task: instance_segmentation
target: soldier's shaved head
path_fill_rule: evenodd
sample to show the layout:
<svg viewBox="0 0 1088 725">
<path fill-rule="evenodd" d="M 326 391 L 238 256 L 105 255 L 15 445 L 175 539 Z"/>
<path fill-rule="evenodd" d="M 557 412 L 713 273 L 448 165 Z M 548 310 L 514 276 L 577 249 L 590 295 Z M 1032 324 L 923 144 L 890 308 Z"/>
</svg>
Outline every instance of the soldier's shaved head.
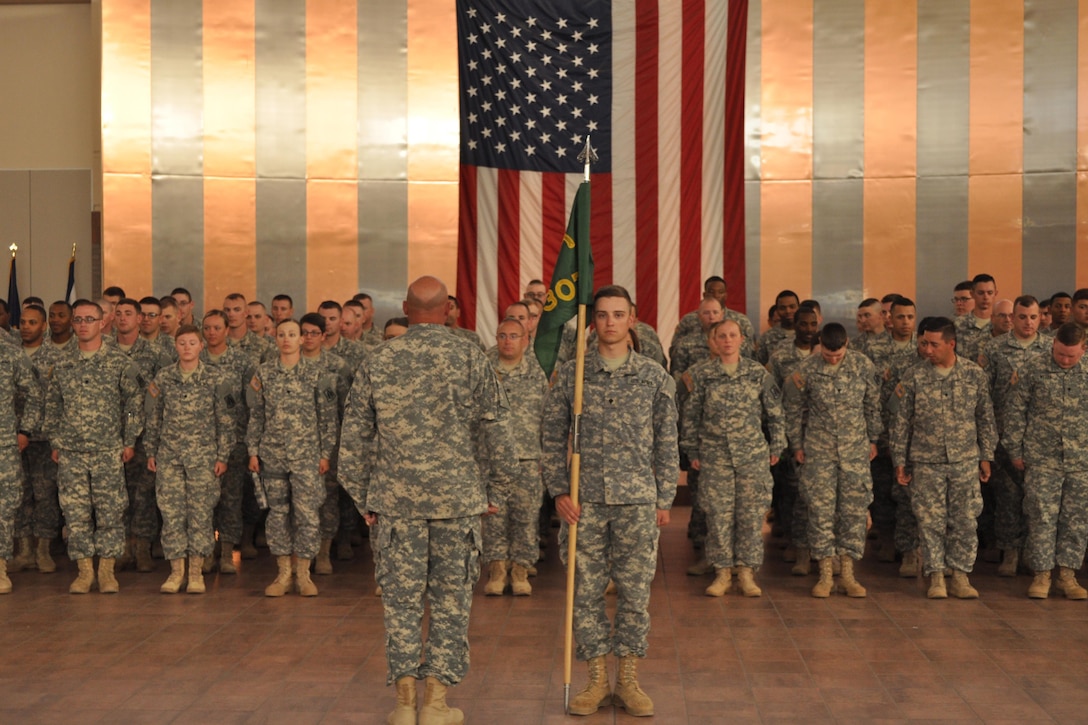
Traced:
<svg viewBox="0 0 1088 725">
<path fill-rule="evenodd" d="M 417 279 L 409 285 L 403 308 L 405 313 L 409 319 L 410 324 L 427 323 L 436 323 L 441 324 L 445 322 L 448 308 L 450 304 L 446 285 L 438 278 L 431 276 L 424 276 Z"/>
</svg>

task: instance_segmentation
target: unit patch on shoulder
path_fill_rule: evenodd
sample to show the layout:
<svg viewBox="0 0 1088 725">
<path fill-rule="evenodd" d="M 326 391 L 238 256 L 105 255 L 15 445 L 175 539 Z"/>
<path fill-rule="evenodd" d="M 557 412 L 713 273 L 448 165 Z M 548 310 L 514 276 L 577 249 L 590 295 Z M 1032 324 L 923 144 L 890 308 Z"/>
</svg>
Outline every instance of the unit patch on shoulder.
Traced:
<svg viewBox="0 0 1088 725">
<path fill-rule="evenodd" d="M 681 376 L 681 380 L 689 392 L 693 390 L 694 385 L 693 380 L 689 372 L 684 372 Z"/>
</svg>

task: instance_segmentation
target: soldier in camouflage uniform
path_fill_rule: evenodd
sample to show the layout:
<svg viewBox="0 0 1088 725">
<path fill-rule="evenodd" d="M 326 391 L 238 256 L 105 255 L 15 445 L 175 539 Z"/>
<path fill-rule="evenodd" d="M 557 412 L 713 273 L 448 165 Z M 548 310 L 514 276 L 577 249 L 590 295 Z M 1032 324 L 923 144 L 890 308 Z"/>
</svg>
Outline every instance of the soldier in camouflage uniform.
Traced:
<svg viewBox="0 0 1088 725">
<path fill-rule="evenodd" d="M 726 281 L 721 276 L 710 276 L 704 283 L 704 297 L 712 297 L 718 300 L 722 307 L 722 319 L 734 319 L 740 327 L 745 339 L 742 348 L 742 355 L 756 360 L 758 355 L 755 331 L 748 317 L 727 307 L 728 293 Z M 672 340 L 677 340 L 690 334 L 699 332 L 701 328 L 697 309 L 683 316 L 674 331 Z"/>
<path fill-rule="evenodd" d="M 912 503 L 919 525 L 922 544 L 924 573 L 930 577 L 929 598 L 946 598 L 949 593 L 959 598 L 978 598 L 978 593 L 971 585 L 966 574 L 972 570 L 977 552 L 976 520 L 982 505 L 979 481 L 988 482 L 997 437 L 986 375 L 976 364 L 956 355 L 956 328 L 950 319 L 941 317 L 930 318 L 919 328 L 920 342 L 928 363 L 910 368 L 897 387 L 898 406 L 889 441 L 899 484 L 912 486 Z M 944 569 L 952 569 L 951 587 L 945 590 Z M 905 470 L 908 464 L 914 468 L 911 474 Z"/>
<path fill-rule="evenodd" d="M 991 338 L 991 319 L 997 291 L 996 282 L 990 274 L 978 274 L 973 278 L 971 295 L 974 300 L 974 309 L 969 313 L 955 319 L 957 342 L 957 354 L 971 361 L 976 361 L 984 343 Z"/>
<path fill-rule="evenodd" d="M 245 386 L 252 377 L 254 369 L 239 348 L 227 343 L 227 315 L 220 310 L 214 309 L 207 312 L 202 321 L 202 331 L 205 344 L 200 353 L 201 364 L 216 370 L 230 388 L 226 402 L 231 411 L 234 422 L 233 446 L 226 461 L 227 469 L 219 478 L 221 489 L 213 520 L 218 534 L 217 546 L 220 550 L 219 571 L 223 574 L 238 573 L 233 561 L 233 547 L 243 540 L 243 492 L 248 473 L 248 454 L 245 443 L 245 435 L 248 424 L 248 410 L 245 404 Z M 204 573 L 209 573 L 214 565 L 215 557 L 206 557 L 204 561 Z M 254 558 L 257 554 L 256 550 L 246 551 L 243 547 L 242 558 Z M 247 540 L 252 543 L 252 529 Z"/>
<path fill-rule="evenodd" d="M 7 560 L 12 558 L 15 517 L 24 497 L 24 472 L 20 454 L 28 447 L 31 436 L 40 430 L 42 422 L 43 392 L 37 371 L 24 354 L 12 344 L 1 344 L 0 349 L 0 411 L 4 411 L 0 419 L 0 434 L 9 442 L 0 448 L 0 532 L 0 594 L 11 593 L 12 585 L 7 575 Z"/>
<path fill-rule="evenodd" d="M 792 570 L 795 575 L 804 576 L 810 573 L 810 557 L 807 527 L 807 509 L 803 498 L 799 496 L 799 474 L 795 460 L 784 450 L 778 463 L 772 470 L 774 487 L 772 499 L 777 521 L 791 541 L 784 554 L 784 561 L 796 563 Z M 768 368 L 779 390 L 783 389 L 787 378 L 802 361 L 810 357 L 818 344 L 819 316 L 816 310 L 808 304 L 801 304 L 794 316 L 794 338 L 791 344 L 780 344 L 768 363 Z"/>
<path fill-rule="evenodd" d="M 999 437 L 1004 439 L 1006 414 L 1011 398 L 1012 382 L 1017 373 L 1030 359 L 1050 352 L 1052 339 L 1038 333 L 1039 313 L 1037 300 L 1028 294 L 1013 301 L 1012 332 L 992 340 L 984 348 L 977 361 L 988 375 L 994 408 L 996 425 Z M 1014 467 L 1003 443 L 995 451 L 995 465 L 990 485 L 994 490 L 996 501 L 994 528 L 997 546 L 1004 553 L 998 575 L 1011 577 L 1016 575 L 1026 527 L 1023 505 L 1024 493 L 1024 473 Z"/>
<path fill-rule="evenodd" d="M 102 312 L 98 303 L 80 299 L 73 307 L 77 344 L 55 364 L 46 395 L 44 430 L 53 448 L 53 458 L 59 463 L 58 482 L 60 503 L 69 529 L 68 548 L 69 558 L 77 562 L 80 574 L 70 587 L 70 593 L 83 594 L 89 592 L 95 581 L 92 556 L 99 554 L 98 580 L 99 590 L 104 593 L 115 593 L 120 589 L 114 574 L 115 560 L 124 550 L 124 512 L 127 501 L 122 464 L 134 457 L 136 440 L 144 426 L 143 400 L 144 392 L 139 383 L 140 374 L 135 364 L 116 348 L 103 345 L 101 333 Z"/>
<path fill-rule="evenodd" d="M 794 333 L 793 323 L 795 314 L 799 305 L 799 296 L 791 290 L 782 290 L 777 296 L 774 308 L 778 325 L 772 327 L 760 337 L 760 342 L 757 354 L 757 360 L 765 366 L 769 363 L 770 358 L 780 346 L 792 341 Z"/>
<path fill-rule="evenodd" d="M 1051 572 L 1056 564 L 1059 568 L 1057 586 L 1068 599 L 1088 600 L 1088 592 L 1076 580 L 1075 573 L 1082 565 L 1088 540 L 1088 366 L 1084 359 L 1086 331 L 1074 323 L 1066 323 L 1055 333 L 1051 353 L 1030 358 L 1012 377 L 1011 398 L 1006 411 L 1003 441 L 1014 468 L 1025 472 L 1024 503 L 1028 527 L 1025 560 L 1036 575 L 1027 594 L 1033 598 L 1047 598 L 1051 583 Z"/>
<path fill-rule="evenodd" d="M 404 307 L 410 324 L 405 334 L 374 348 L 360 367 L 348 399 L 340 448 L 340 480 L 370 525 L 380 524 L 371 535 L 377 581 L 383 593 L 389 683 L 396 683 L 397 704 L 390 722 L 415 722 L 416 679 L 427 679 L 423 712 L 435 722 L 461 722 L 464 714 L 445 705 L 445 689 L 462 681 L 469 665 L 468 627 L 473 585 L 478 577 L 481 542 L 480 514 L 496 509 L 488 504 L 505 499 L 516 458 L 507 430 L 508 404 L 486 356 L 472 342 L 452 334 L 444 325 L 450 306 L 446 286 L 435 277 L 421 277 L 410 285 Z M 474 456 L 479 439 L 503 468 L 500 476 L 482 478 Z M 425 600 L 430 606 L 429 628 L 424 649 L 422 626 Z M 371 460 L 369 441 L 378 440 L 376 462 Z"/>
<path fill-rule="evenodd" d="M 203 559 L 211 555 L 214 547 L 213 513 L 220 496 L 219 478 L 226 470 L 229 456 L 234 444 L 234 420 L 232 408 L 236 393 L 232 379 L 199 362 L 203 345 L 198 327 L 186 325 L 179 327 L 175 337 L 179 361 L 158 372 L 149 387 L 146 398 L 146 429 L 143 437 L 148 456 L 147 467 L 156 474 L 157 500 L 163 517 L 162 540 L 165 558 L 171 563 L 171 574 L 161 588 L 162 593 L 178 593 L 185 580 L 186 556 L 189 564 L 187 592 L 195 594 L 206 591 L 202 575 Z"/>
<path fill-rule="evenodd" d="M 249 416 L 246 438 L 250 471 L 260 474 L 269 507 L 266 530 L 270 552 L 277 558 L 278 576 L 265 590 L 265 596 L 279 597 L 287 593 L 292 585 L 291 554 L 296 556 L 295 578 L 299 595 L 316 596 L 318 592 L 310 577 L 310 564 L 320 548 L 319 510 L 327 494 L 322 478 L 328 472 L 338 436 L 336 380 L 322 366 L 300 356 L 300 323 L 287 318 L 276 326 L 277 359 L 262 363 L 255 372 L 246 391 Z"/>
<path fill-rule="evenodd" d="M 57 489 L 57 467 L 51 456 L 49 442 L 41 432 L 40 424 L 33 430 L 29 430 L 29 445 L 22 451 L 23 463 L 26 472 L 22 505 L 16 519 L 16 535 L 21 539 L 22 549 L 19 557 L 9 563 L 9 572 L 35 566 L 41 573 L 53 573 L 57 567 L 50 554 L 50 544 L 60 532 L 60 511 Z M 38 405 L 44 404 L 44 389 L 59 353 L 58 348 L 45 342 L 44 335 L 46 314 L 44 308 L 38 305 L 29 305 L 22 310 L 20 329 L 23 354 L 33 365 L 42 393 Z M 37 537 L 37 548 L 32 548 L 32 537 Z M 21 415 L 26 416 L 28 411 L 16 409 Z"/>
<path fill-rule="evenodd" d="M 147 454 L 142 436 L 138 439 L 133 458 L 124 465 L 129 502 L 125 520 L 127 539 L 125 556 L 119 563 L 120 568 L 131 566 L 134 557 L 137 571 L 152 572 L 151 542 L 158 532 L 159 516 L 155 491 L 155 474 L 147 467 Z M 141 334 L 143 327 L 159 330 L 158 317 L 150 318 L 152 323 L 147 323 L 147 314 L 157 314 L 162 307 L 155 298 L 148 297 L 145 304 L 130 298 L 122 298 L 115 306 L 116 343 L 118 348 L 136 364 L 140 374 L 141 388 L 146 388 L 160 369 L 172 364 L 172 358 L 163 353 L 158 342 L 164 336 L 157 333 L 156 342 L 152 342 Z"/>
<path fill-rule="evenodd" d="M 656 363 L 627 349 L 631 310 L 630 296 L 622 287 L 610 286 L 596 292 L 592 317 L 599 345 L 587 353 L 585 364 L 584 406 L 581 418 L 582 451 L 579 506 L 572 504 L 567 467 L 567 442 L 571 432 L 575 363 L 567 362 L 558 370 L 553 388 L 546 399 L 543 428 L 545 481 L 565 526 L 560 529 L 561 551 L 565 551 L 566 526 L 578 523 L 578 559 L 575 574 L 574 629 L 578 659 L 588 662 L 589 682 L 570 704 L 571 714 L 590 714 L 612 700 L 604 658 L 611 652 L 621 659 L 614 701 L 633 715 L 653 714 L 653 703 L 637 684 L 637 661 L 646 655 L 649 624 L 648 602 L 655 570 L 659 527 L 668 524 L 678 476 L 677 416 L 674 381 Z M 615 624 L 610 623 L 605 610 L 605 589 L 611 577 L 619 591 Z"/>
<path fill-rule="evenodd" d="M 888 336 L 888 331 L 884 329 L 880 299 L 875 298 L 867 298 L 858 305 L 856 313 L 856 318 L 858 329 L 858 334 L 850 340 L 850 349 L 872 359 L 868 349 L 870 343 L 875 339 Z"/>
<path fill-rule="evenodd" d="M 353 376 L 344 359 L 324 349 L 324 342 L 327 328 L 326 317 L 317 313 L 307 313 L 300 319 L 301 343 L 300 348 L 302 357 L 320 367 L 334 380 L 337 397 L 337 424 L 341 419 Z M 320 548 L 314 562 L 314 573 L 328 576 L 333 572 L 330 556 L 332 542 L 337 535 L 341 520 L 340 503 L 340 489 L 337 479 L 337 461 L 334 449 L 329 468 L 324 475 L 325 497 L 319 511 Z"/>
<path fill-rule="evenodd" d="M 890 420 L 885 414 L 883 430 L 878 446 L 878 455 L 871 462 L 870 469 L 873 485 L 873 502 L 870 508 L 873 525 L 878 537 L 877 559 L 882 562 L 895 562 L 897 551 L 904 555 L 904 564 L 901 568 L 901 574 L 913 576 L 917 569 L 916 544 L 908 549 L 897 548 L 895 534 L 897 521 L 906 517 L 913 522 L 913 515 L 909 513 L 909 499 L 896 483 L 887 440 L 887 427 Z M 882 411 L 897 382 L 888 384 L 889 372 L 900 359 L 912 360 L 916 358 L 918 346 L 915 330 L 916 306 L 912 299 L 896 295 L 890 305 L 888 315 L 891 326 L 866 342 L 866 354 L 872 360 L 881 384 L 881 401 Z"/>
<path fill-rule="evenodd" d="M 778 463 L 778 453 L 787 446 L 779 391 L 768 370 L 739 354 L 744 339 L 735 320 L 714 323 L 710 332 L 713 346 L 720 356 L 694 366 L 681 378 L 689 394 L 683 408 L 680 445 L 701 477 L 700 502 L 707 515 L 706 559 L 717 575 L 706 591 L 707 596 L 722 596 L 730 590 L 732 571 L 736 568 L 742 593 L 749 597 L 762 594 L 752 577 L 762 564 L 764 548 L 761 533 L 765 513 L 770 504 L 772 481 L 769 466 Z M 770 435 L 770 448 L 763 432 L 764 423 Z"/>
<path fill-rule="evenodd" d="M 820 355 L 814 355 L 799 364 L 787 379 L 783 395 L 783 404 L 791 453 L 800 467 L 800 491 L 807 504 L 809 521 L 808 536 L 812 557 L 819 561 L 820 579 L 811 591 L 814 597 L 827 598 L 834 588 L 832 557 L 839 556 L 841 563 L 841 586 L 849 597 L 865 597 L 867 591 L 854 579 L 853 566 L 864 554 L 868 506 L 873 497 L 869 463 L 876 456 L 876 445 L 882 429 L 879 405 L 879 389 L 873 365 L 863 354 L 847 349 L 847 334 L 842 324 L 830 323 L 822 329 Z"/>
<path fill-rule="evenodd" d="M 714 297 L 708 296 L 701 301 L 697 311 L 700 328 L 682 338 L 674 338 L 670 350 L 671 373 L 678 385 L 677 394 L 677 408 L 682 411 L 686 400 L 687 386 L 680 385 L 682 376 L 694 365 L 711 359 L 712 355 L 707 334 L 712 325 L 723 319 L 721 303 Z M 700 503 L 699 492 L 700 472 L 696 469 L 692 469 L 686 455 L 680 458 L 681 469 L 687 472 L 686 482 L 691 498 L 691 513 L 688 526 L 687 535 L 696 550 L 703 549 L 707 535 L 706 515 Z M 705 555 L 687 570 L 689 575 L 700 576 L 715 572 Z"/>
<path fill-rule="evenodd" d="M 383 341 L 383 330 L 373 323 L 375 311 L 372 297 L 363 291 L 353 296 L 353 299 L 345 303 L 345 309 L 355 313 L 355 330 L 354 335 L 344 335 L 354 341 L 362 343 L 367 348 L 373 347 Z"/>
<path fill-rule="evenodd" d="M 505 500 L 493 502 L 499 506 L 499 513 L 485 518 L 483 526 L 484 542 L 484 557 L 488 564 L 489 581 L 485 587 L 485 594 L 493 596 L 502 595 L 508 582 L 515 596 L 528 596 L 532 590 L 527 575 L 538 559 L 539 521 L 543 489 L 540 471 L 541 439 L 541 415 L 548 384 L 543 371 L 534 356 L 526 354 L 529 334 L 519 321 L 508 318 L 498 326 L 496 347 L 488 351 L 487 356 L 506 394 L 510 407 L 509 428 L 516 451 L 518 475 Z"/>
</svg>

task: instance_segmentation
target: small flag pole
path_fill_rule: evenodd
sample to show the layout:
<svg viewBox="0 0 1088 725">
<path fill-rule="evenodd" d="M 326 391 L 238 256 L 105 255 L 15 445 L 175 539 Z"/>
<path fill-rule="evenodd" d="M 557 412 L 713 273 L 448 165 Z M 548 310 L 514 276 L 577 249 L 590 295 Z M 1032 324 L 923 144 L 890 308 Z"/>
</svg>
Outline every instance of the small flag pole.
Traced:
<svg viewBox="0 0 1088 725">
<path fill-rule="evenodd" d="M 580 301 L 578 307 L 575 374 L 572 408 L 573 420 L 572 453 L 570 465 L 570 500 L 575 507 L 579 506 L 581 419 L 583 407 L 584 374 L 586 345 L 586 305 Z M 573 647 L 573 614 L 575 587 L 577 523 L 568 525 L 568 539 L 566 597 L 564 638 L 564 710 L 569 715 L 570 690 Z M 584 163 L 584 181 L 589 184 L 591 163 L 598 158 L 591 146 L 588 135 L 585 148 L 577 158 Z M 580 273 L 578 285 L 593 284 L 592 278 L 587 279 Z"/>
</svg>

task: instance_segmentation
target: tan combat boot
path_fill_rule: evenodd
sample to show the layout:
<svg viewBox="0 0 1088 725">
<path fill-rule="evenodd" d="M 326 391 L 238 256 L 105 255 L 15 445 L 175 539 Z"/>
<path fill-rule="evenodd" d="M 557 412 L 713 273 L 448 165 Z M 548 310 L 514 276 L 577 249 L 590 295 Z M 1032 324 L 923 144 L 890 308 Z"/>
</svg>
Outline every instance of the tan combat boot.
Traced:
<svg viewBox="0 0 1088 725">
<path fill-rule="evenodd" d="M 0 559 L 0 595 L 12 593 L 12 583 L 7 574 L 7 564 L 6 560 Z"/>
<path fill-rule="evenodd" d="M 714 580 L 705 590 L 706 595 L 712 597 L 721 597 L 728 593 L 731 589 L 732 583 L 732 568 L 726 567 L 727 568 L 718 569 Z"/>
<path fill-rule="evenodd" d="M 321 543 L 319 551 L 314 561 L 314 573 L 320 575 L 331 575 L 333 572 L 330 556 L 332 539 L 323 539 Z"/>
<path fill-rule="evenodd" d="M 625 709 L 629 715 L 636 717 L 650 716 L 654 715 L 653 702 L 641 688 L 637 680 L 637 671 L 638 657 L 631 655 L 626 655 L 620 659 L 616 688 L 613 697 L 614 704 Z"/>
<path fill-rule="evenodd" d="M 450 708 L 445 701 L 447 687 L 433 677 L 426 677 L 425 682 L 424 699 L 418 720 L 418 725 L 462 725 L 464 721 L 464 714 L 460 709 Z"/>
<path fill-rule="evenodd" d="M 202 574 L 211 574 L 215 569 L 220 559 L 219 553 L 221 549 L 220 543 L 216 540 L 211 555 L 202 559 L 201 570 Z"/>
<path fill-rule="evenodd" d="M 168 578 L 160 587 L 160 592 L 166 594 L 175 594 L 179 592 L 185 580 L 185 558 L 170 560 L 171 572 Z"/>
<path fill-rule="evenodd" d="M 12 572 L 18 572 L 28 569 L 32 569 L 36 567 L 36 559 L 34 553 L 33 537 L 21 537 L 16 540 L 17 548 L 17 552 L 14 558 L 7 563 L 8 570 Z"/>
<path fill-rule="evenodd" d="M 203 575 L 204 556 L 190 555 L 189 560 L 189 566 L 187 588 L 188 594 L 203 594 L 206 590 Z"/>
<path fill-rule="evenodd" d="M 979 598 L 979 593 L 970 583 L 966 573 L 958 570 L 953 570 L 952 575 L 948 589 L 949 594 L 960 599 L 975 599 Z"/>
<path fill-rule="evenodd" d="M 496 560 L 491 562 L 488 567 L 488 574 L 489 578 L 484 588 L 484 592 L 486 596 L 502 596 L 508 583 L 507 572 L 507 563 L 503 560 Z"/>
<path fill-rule="evenodd" d="M 528 580 L 528 572 L 526 568 L 516 563 L 514 563 L 511 569 L 511 585 L 513 596 L 529 596 L 532 592 L 532 588 Z"/>
<path fill-rule="evenodd" d="M 56 571 L 56 565 L 50 554 L 50 548 L 51 542 L 49 539 L 39 538 L 37 543 L 36 556 L 37 569 L 42 573 L 52 573 Z"/>
<path fill-rule="evenodd" d="M 77 577 L 70 586 L 69 592 L 72 594 L 88 594 L 95 583 L 95 576 L 93 562 L 92 558 L 88 557 L 76 560 L 79 572 Z"/>
<path fill-rule="evenodd" d="M 798 547 L 796 550 L 796 562 L 792 568 L 791 573 L 796 576 L 808 576 L 811 572 L 811 553 L 808 548 Z"/>
<path fill-rule="evenodd" d="M 569 705 L 569 713 L 575 715 L 589 715 L 595 713 L 600 708 L 612 704 L 612 695 L 607 675 L 606 660 L 605 656 L 598 656 L 587 661 L 588 677 L 586 685 L 571 701 Z"/>
<path fill-rule="evenodd" d="M 899 572 L 899 576 L 903 578 L 915 578 L 919 576 L 921 562 L 917 549 L 904 552 Z"/>
<path fill-rule="evenodd" d="M 1027 591 L 1028 597 L 1034 599 L 1044 599 L 1048 598 L 1051 586 L 1051 571 L 1041 571 L 1035 572 L 1033 580 Z"/>
<path fill-rule="evenodd" d="M 123 554 L 117 562 L 116 567 L 117 571 L 122 571 L 134 565 L 134 558 L 133 551 L 135 539 L 132 535 L 126 536 L 125 548 Z"/>
<path fill-rule="evenodd" d="M 1005 577 L 1015 577 L 1016 575 L 1019 563 L 1019 551 L 1015 549 L 1008 549 L 1003 551 L 1003 559 L 997 570 L 998 576 Z"/>
<path fill-rule="evenodd" d="M 310 569 L 311 559 L 298 558 L 295 572 L 296 576 L 296 583 L 299 594 L 304 597 L 313 597 L 318 595 L 318 590 L 310 576 Z"/>
<path fill-rule="evenodd" d="M 859 598 L 863 598 L 867 596 L 867 590 L 854 578 L 854 560 L 847 554 L 840 555 L 841 567 L 841 571 L 840 584 L 843 590 L 848 597 Z"/>
<path fill-rule="evenodd" d="M 811 591 L 811 595 L 816 598 L 828 598 L 834 588 L 834 579 L 832 563 L 832 557 L 827 557 L 819 560 L 819 579 L 813 587 Z"/>
<path fill-rule="evenodd" d="M 715 572 L 714 568 L 704 557 L 687 568 L 686 573 L 690 576 L 704 576 Z"/>
<path fill-rule="evenodd" d="M 151 553 L 151 544 L 150 539 L 136 538 L 134 548 L 134 553 L 137 571 L 145 573 L 153 571 L 154 565 Z"/>
<path fill-rule="evenodd" d="M 278 576 L 265 590 L 265 596 L 272 597 L 280 597 L 286 594 L 290 590 L 292 583 L 292 564 L 290 556 L 277 556 Z"/>
<path fill-rule="evenodd" d="M 106 594 L 114 594 L 119 592 L 119 585 L 114 573 L 115 558 L 100 557 L 99 561 L 97 578 L 100 592 Z"/>
<path fill-rule="evenodd" d="M 1081 600 L 1088 599 L 1088 591 L 1079 584 L 1076 579 L 1074 570 L 1067 567 L 1060 567 L 1059 574 L 1056 585 L 1066 598 L 1072 600 Z"/>
<path fill-rule="evenodd" d="M 761 597 L 762 591 L 756 583 L 754 579 L 754 571 L 751 567 L 745 566 L 738 566 L 733 569 L 737 575 L 737 580 L 738 586 L 744 597 Z"/>
<path fill-rule="evenodd" d="M 943 571 L 939 572 L 935 572 L 930 575 L 930 585 L 927 592 L 928 599 L 946 599 L 948 595 L 945 584 Z"/>
<path fill-rule="evenodd" d="M 417 725 L 417 696 L 416 679 L 411 676 L 405 676 L 397 679 L 395 683 L 396 693 L 396 706 L 387 719 L 388 725 Z"/>
<path fill-rule="evenodd" d="M 233 556 L 233 551 L 235 542 L 226 540 L 221 540 L 221 553 L 219 561 L 219 570 L 221 574 L 237 574 L 237 569 L 234 563 Z"/>
</svg>

